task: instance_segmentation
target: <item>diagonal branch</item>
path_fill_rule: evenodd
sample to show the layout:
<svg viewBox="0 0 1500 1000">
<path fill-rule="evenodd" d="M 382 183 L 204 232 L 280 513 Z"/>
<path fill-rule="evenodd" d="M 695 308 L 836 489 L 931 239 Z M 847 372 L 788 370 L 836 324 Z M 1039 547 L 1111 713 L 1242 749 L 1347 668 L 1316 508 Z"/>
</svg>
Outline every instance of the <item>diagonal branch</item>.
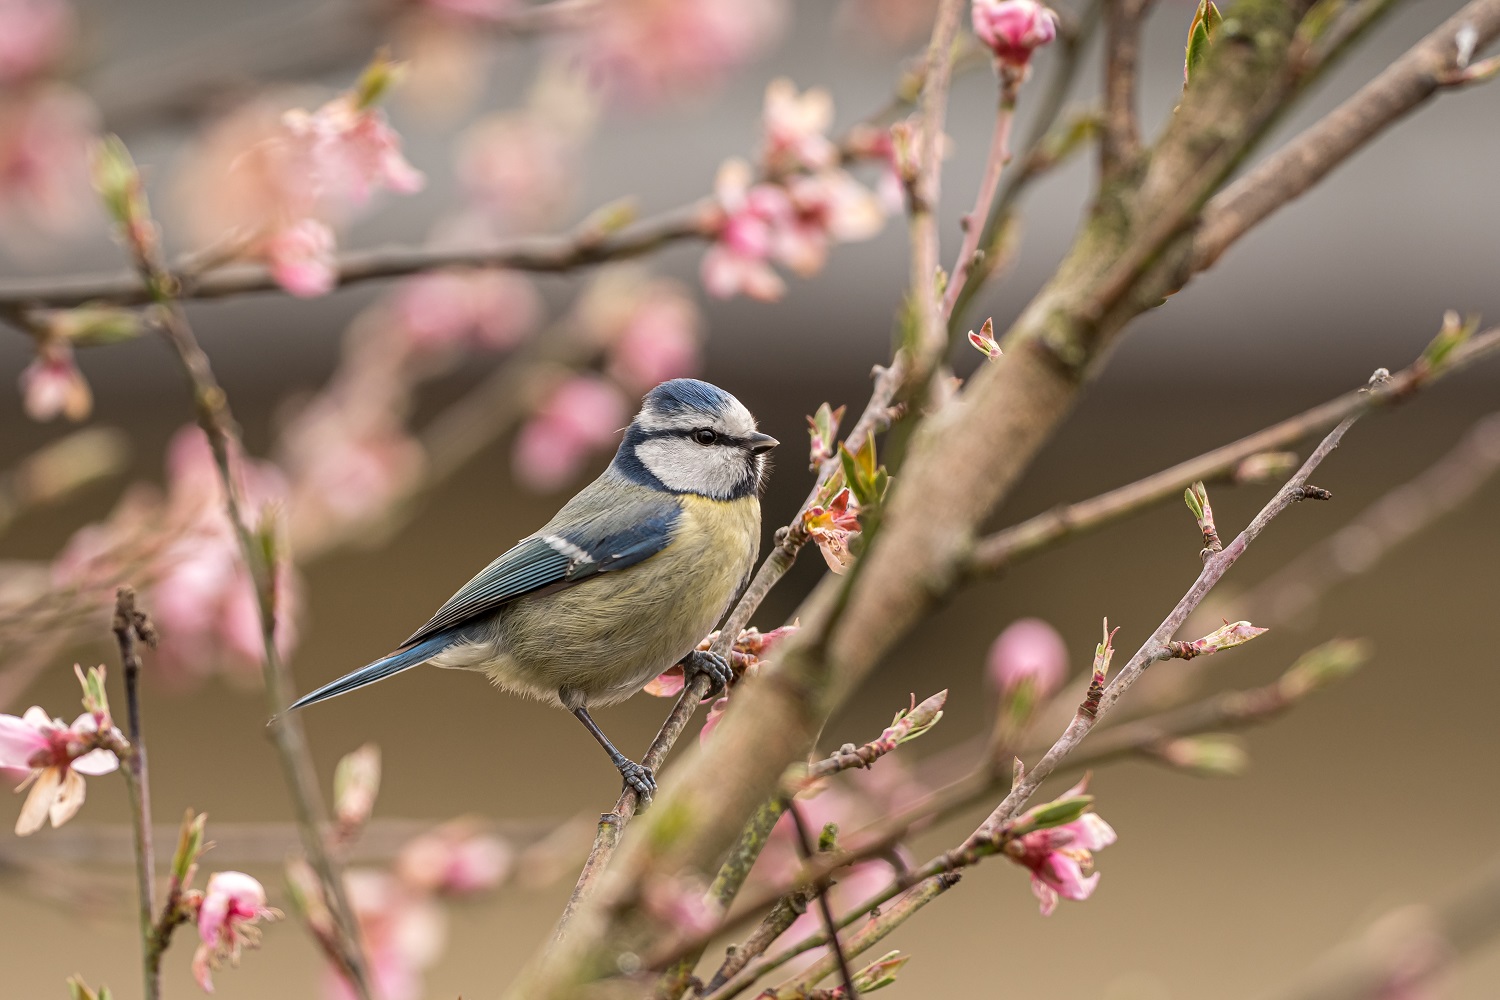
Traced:
<svg viewBox="0 0 1500 1000">
<path fill-rule="evenodd" d="M 1100 148 L 1100 173 L 1106 184 L 1140 155 L 1141 145 L 1137 107 L 1137 88 L 1142 29 L 1153 0 L 1111 0 L 1104 4 L 1105 41 L 1104 45 L 1105 57 L 1104 81 L 1105 103 Z"/>
<path fill-rule="evenodd" d="M 1201 228 L 1194 240 L 1193 268 L 1200 271 L 1212 266 L 1228 247 L 1274 211 L 1302 195 L 1355 152 L 1436 94 L 1466 84 L 1457 61 L 1457 34 L 1466 27 L 1474 29 L 1478 52 L 1500 35 L 1500 0 L 1474 0 L 1415 45 L 1346 101 L 1219 193 L 1205 207 Z"/>
</svg>

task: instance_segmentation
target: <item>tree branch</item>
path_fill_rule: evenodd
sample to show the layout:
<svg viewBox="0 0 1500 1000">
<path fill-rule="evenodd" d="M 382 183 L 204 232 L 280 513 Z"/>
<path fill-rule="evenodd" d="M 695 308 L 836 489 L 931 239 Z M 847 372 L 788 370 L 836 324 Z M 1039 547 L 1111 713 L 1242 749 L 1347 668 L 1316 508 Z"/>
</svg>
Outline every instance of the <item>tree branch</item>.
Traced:
<svg viewBox="0 0 1500 1000">
<path fill-rule="evenodd" d="M 1285 447 L 1353 415 L 1403 400 L 1437 378 L 1490 355 L 1500 348 L 1500 326 L 1473 337 L 1455 351 L 1436 373 L 1420 359 L 1376 387 L 1352 391 L 1258 432 L 1130 484 L 1090 499 L 1056 508 L 976 541 L 967 571 L 977 576 L 1001 571 L 1015 561 L 1064 539 L 1094 529 L 1178 495 L 1191 483 L 1228 475 L 1250 456 Z"/>
<path fill-rule="evenodd" d="M 1105 60 L 1104 79 L 1105 103 L 1100 146 L 1100 174 L 1105 183 L 1111 182 L 1121 170 L 1140 155 L 1141 147 L 1137 109 L 1137 86 L 1142 27 L 1153 0 L 1110 0 L 1104 4 L 1105 40 Z"/>
<path fill-rule="evenodd" d="M 1204 209 L 1203 220 L 1193 246 L 1193 269 L 1202 271 L 1213 265 L 1227 248 L 1274 211 L 1306 192 L 1356 151 L 1437 93 L 1466 84 L 1456 63 L 1456 38 L 1461 27 L 1472 27 L 1476 33 L 1478 52 L 1500 35 L 1500 0 L 1473 0 L 1389 66 L 1354 95 L 1215 196 Z"/>
</svg>

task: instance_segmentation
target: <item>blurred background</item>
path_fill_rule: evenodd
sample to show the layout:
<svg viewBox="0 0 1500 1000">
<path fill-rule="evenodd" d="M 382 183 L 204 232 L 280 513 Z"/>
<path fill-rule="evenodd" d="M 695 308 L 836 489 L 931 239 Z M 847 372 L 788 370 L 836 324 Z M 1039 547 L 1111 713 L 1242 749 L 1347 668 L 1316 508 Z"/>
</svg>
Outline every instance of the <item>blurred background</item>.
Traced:
<svg viewBox="0 0 1500 1000">
<path fill-rule="evenodd" d="M 1360 673 L 1247 737 L 1251 768 L 1239 779 L 1206 780 L 1143 761 L 1106 767 L 1092 786 L 1120 841 L 1099 856 L 1099 892 L 1040 918 L 1021 869 L 991 860 L 889 941 L 913 957 L 891 997 L 1023 995 L 1131 1000 L 1261 996 L 1391 908 L 1448 893 L 1500 848 L 1500 805 L 1491 794 L 1500 741 L 1484 710 L 1493 680 L 1500 545 L 1495 419 L 1460 461 L 1475 481 L 1421 486 L 1397 510 L 1423 530 L 1392 548 L 1345 536 L 1337 582 L 1310 605 L 1277 609 L 1271 634 L 1198 670 L 1206 689 L 1267 683 L 1307 649 L 1335 636 L 1369 638 L 1375 655 Z M 619 343 L 537 365 L 535 345 L 551 335 L 594 346 L 589 326 L 649 283 L 691 332 L 672 362 L 735 392 L 783 444 L 764 505 L 766 542 L 807 494 L 803 418 L 824 401 L 862 408 L 870 365 L 885 360 L 907 270 L 905 228 L 895 219 L 870 240 L 835 247 L 815 280 L 790 275 L 780 303 L 707 296 L 699 279 L 701 245 L 672 245 L 639 271 L 540 276 L 494 294 L 533 321 L 409 355 L 422 374 L 402 388 L 361 366 L 361 352 L 422 289 L 377 281 L 309 300 L 268 293 L 193 304 L 188 313 L 231 399 L 252 455 L 276 457 L 313 516 L 295 542 L 303 585 L 293 669 L 306 690 L 388 651 L 482 564 L 536 526 L 606 462 L 613 438 L 576 447 L 546 422 L 570 363 L 610 376 L 598 419 L 623 425 L 638 393 Z M 344 248 L 470 241 L 563 228 L 609 200 L 633 194 L 646 215 L 710 195 L 722 159 L 757 156 L 764 88 L 779 75 L 832 93 L 836 133 L 888 104 L 900 61 L 926 37 L 925 2 L 754 3 L 754 39 L 672 89 L 604 64 L 602 98 L 542 86 L 578 39 L 511 39 L 463 20 L 478 11 L 231 1 L 77 2 L 66 57 L 47 70 L 125 140 L 144 169 L 172 251 L 204 245 L 198 232 L 236 193 L 202 183 L 216 155 L 205 138 L 264 84 L 278 107 L 315 107 L 349 85 L 384 40 L 413 70 L 387 104 L 423 190 L 385 196 L 339 224 Z M 1374 367 L 1402 368 L 1424 348 L 1447 309 L 1500 317 L 1499 89 L 1480 87 L 1440 97 L 1238 244 L 1212 271 L 1138 322 L 995 523 L 1002 524 L 1125 483 L 1362 384 Z M 305 715 L 324 786 L 340 756 L 371 740 L 382 747 L 385 774 L 375 816 L 400 834 L 472 814 L 529 866 L 497 888 L 443 904 L 422 929 L 419 996 L 494 996 L 552 930 L 597 813 L 611 805 L 619 782 L 581 728 L 560 713 L 491 692 L 477 676 L 420 669 Z M 824 749 L 874 738 L 909 696 L 952 690 L 942 724 L 880 766 L 896 773 L 980 733 L 994 709 L 983 678 L 988 645 L 1015 618 L 1038 615 L 1056 627 L 1081 671 L 1105 615 L 1133 651 L 1199 571 L 1192 519 L 1172 503 L 1050 552 L 962 594 L 919 629 L 828 725 Z M 9 997 L 61 996 L 69 973 L 135 996 L 138 960 L 121 829 L 128 816 L 121 783 L 103 779 L 70 826 L 0 843 L 0 961 Z M 253 669 L 165 652 L 148 660 L 145 712 L 157 822 L 195 807 L 225 829 L 290 817 Z M 1239 618 L 1277 596 L 1255 587 L 1455 447 L 1500 402 L 1500 369 L 1491 363 L 1362 422 L 1314 479 L 1335 501 L 1293 508 L 1259 541 L 1216 595 L 1216 613 Z M 128 434 L 116 472 L 8 521 L 0 538 L 5 593 L 28 591 L 86 524 L 115 521 L 130 483 L 173 484 L 164 455 L 192 412 L 174 361 L 155 338 L 77 352 L 93 400 L 87 424 Z M 1029 190 L 1016 265 L 981 296 L 972 318 L 1005 327 L 1063 254 L 1090 195 L 1093 161 L 1084 155 Z M 8 203 L 0 278 L 118 271 L 123 259 L 100 218 L 31 219 Z M 1431 1 L 1401 6 L 1277 128 L 1271 149 L 1358 87 L 1460 5 Z M 993 122 L 994 80 L 986 67 L 955 83 L 944 184 L 944 257 L 954 254 Z M 316 996 L 325 977 L 316 950 L 291 921 L 269 928 L 264 948 L 215 978 L 221 997 Z M 319 404 L 347 415 L 369 385 L 386 386 L 399 430 L 364 472 L 325 480 Z M 1141 96 L 1144 125 L 1159 128 L 1177 101 L 1189 4 L 1163 0 L 1148 25 Z M 34 674 L 3 688 L 7 713 L 36 703 L 71 719 L 74 661 L 115 663 L 102 616 L 96 642 L 71 636 Z M 27 418 L 21 393 L 0 393 L 0 467 L 10 468 L 74 428 Z M 436 486 L 399 502 L 413 432 L 447 427 L 452 463 Z M 246 868 L 279 893 L 282 840 L 224 835 L 205 867 Z M 644 750 L 671 704 L 644 695 L 599 716 L 627 754 Z M 810 551 L 754 619 L 763 630 L 781 624 L 825 567 Z M 1447 976 L 1444 996 L 1493 997 L 1500 956 L 1494 949 Z M 1270 485 L 1214 489 L 1221 533 L 1234 533 L 1273 491 Z M 921 834 L 911 848 L 920 860 L 959 841 L 990 806 Z M 486 193 L 528 193 L 537 214 L 475 221 Z M 336 488 L 397 496 L 379 512 L 337 517 Z M 166 959 L 169 994 L 193 992 L 186 932 Z M 0 338 L 0 369 L 18 378 L 35 353 L 27 336 Z M 566 137 L 519 139 L 524 113 L 577 128 Z M 25 620 L 11 618 L 1 672 L 26 658 Z M 1096 41 L 1072 97 L 1081 108 L 1098 89 Z M 1021 134 L 1054 55 L 1045 51 L 1021 103 Z M 550 843 L 551 869 L 520 847 L 580 816 Z M 516 356 L 532 366 L 514 386 L 493 379 Z M 473 409 L 449 409 L 498 383 L 501 396 Z M 1457 505 L 1442 517 L 1422 509 L 1435 499 Z"/>
</svg>

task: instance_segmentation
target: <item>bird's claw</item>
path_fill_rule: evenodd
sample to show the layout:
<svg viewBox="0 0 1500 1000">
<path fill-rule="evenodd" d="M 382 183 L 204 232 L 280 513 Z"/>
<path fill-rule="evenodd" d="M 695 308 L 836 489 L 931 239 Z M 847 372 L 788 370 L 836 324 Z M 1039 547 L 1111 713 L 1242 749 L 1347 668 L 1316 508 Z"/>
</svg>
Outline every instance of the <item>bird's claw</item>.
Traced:
<svg viewBox="0 0 1500 1000">
<path fill-rule="evenodd" d="M 636 791 L 640 807 L 644 808 L 654 796 L 657 788 L 653 771 L 649 768 L 626 759 L 617 765 L 623 780 L 625 788 Z"/>
<path fill-rule="evenodd" d="M 700 674 L 708 676 L 711 682 L 707 697 L 714 697 L 724 693 L 733 679 L 733 672 L 729 663 L 723 656 L 710 651 L 694 650 L 685 657 L 683 661 L 685 683 L 691 685 L 695 677 Z"/>
</svg>

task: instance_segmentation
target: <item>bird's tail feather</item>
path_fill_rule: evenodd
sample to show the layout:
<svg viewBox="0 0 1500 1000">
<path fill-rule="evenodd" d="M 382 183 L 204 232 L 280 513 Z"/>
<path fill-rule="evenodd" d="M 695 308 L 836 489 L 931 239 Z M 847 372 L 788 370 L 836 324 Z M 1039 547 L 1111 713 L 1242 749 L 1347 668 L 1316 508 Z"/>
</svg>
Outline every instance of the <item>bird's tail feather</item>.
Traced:
<svg viewBox="0 0 1500 1000">
<path fill-rule="evenodd" d="M 455 637 L 449 632 L 440 633 L 410 647 L 384 657 L 333 681 L 304 696 L 289 707 L 293 710 L 329 699 L 376 682 L 399 672 L 421 664 L 455 642 Z"/>
</svg>

